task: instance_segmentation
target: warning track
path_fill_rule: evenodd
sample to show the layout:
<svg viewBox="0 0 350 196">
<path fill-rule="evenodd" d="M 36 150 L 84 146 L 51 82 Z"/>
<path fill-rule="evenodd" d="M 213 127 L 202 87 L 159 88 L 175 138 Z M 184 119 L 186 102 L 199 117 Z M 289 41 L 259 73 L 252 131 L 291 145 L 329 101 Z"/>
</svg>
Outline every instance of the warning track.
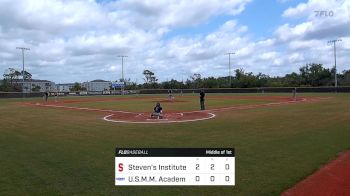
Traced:
<svg viewBox="0 0 350 196">
<path fill-rule="evenodd" d="M 311 196 L 315 195 L 320 196 L 350 196 L 350 150 L 347 151 L 343 153 L 337 158 L 329 163 L 313 174 L 297 184 L 293 187 L 285 191 L 281 196 Z"/>
</svg>

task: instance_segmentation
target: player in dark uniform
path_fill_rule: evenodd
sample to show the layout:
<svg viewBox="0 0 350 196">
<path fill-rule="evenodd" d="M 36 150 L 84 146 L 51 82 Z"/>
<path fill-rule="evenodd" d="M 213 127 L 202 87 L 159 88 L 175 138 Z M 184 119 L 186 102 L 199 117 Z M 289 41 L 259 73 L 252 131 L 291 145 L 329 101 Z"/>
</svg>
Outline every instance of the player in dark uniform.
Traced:
<svg viewBox="0 0 350 196">
<path fill-rule="evenodd" d="M 168 98 L 169 100 L 173 100 L 174 96 L 173 97 L 173 93 L 171 89 L 169 89 L 168 92 Z"/>
<path fill-rule="evenodd" d="M 201 110 L 205 110 L 205 93 L 202 89 L 200 92 L 200 106 Z"/>
<path fill-rule="evenodd" d="M 155 107 L 154 106 L 154 111 L 151 115 L 151 118 L 156 118 L 158 119 L 163 118 L 162 109 L 162 108 L 159 102 L 158 101 Z"/>
<path fill-rule="evenodd" d="M 44 93 L 44 99 L 46 103 L 48 100 L 49 94 L 47 91 Z"/>
</svg>

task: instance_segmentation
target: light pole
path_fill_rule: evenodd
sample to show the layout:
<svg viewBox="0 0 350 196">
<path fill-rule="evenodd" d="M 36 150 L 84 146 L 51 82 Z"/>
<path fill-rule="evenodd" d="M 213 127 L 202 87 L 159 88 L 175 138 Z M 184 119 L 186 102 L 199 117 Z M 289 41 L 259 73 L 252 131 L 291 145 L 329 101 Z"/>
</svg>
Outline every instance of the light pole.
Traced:
<svg viewBox="0 0 350 196">
<path fill-rule="evenodd" d="M 22 50 L 22 83 L 23 81 L 22 88 L 22 92 L 24 92 L 24 51 L 26 50 L 30 50 L 30 48 L 20 47 L 16 47 L 16 49 L 18 49 Z"/>
<path fill-rule="evenodd" d="M 328 44 L 333 44 L 334 50 L 334 58 L 335 74 L 335 89 L 337 93 L 338 82 L 337 81 L 337 72 L 336 57 L 336 42 L 340 42 L 343 40 L 339 39 L 334 39 L 336 40 L 332 40 L 328 41 Z"/>
<path fill-rule="evenodd" d="M 122 81 L 124 85 L 123 84 L 122 93 L 123 95 L 124 93 L 125 80 L 124 77 L 124 65 L 123 67 L 124 58 L 128 57 L 129 56 L 121 55 L 119 56 L 117 56 L 121 58 L 122 62 Z"/>
<path fill-rule="evenodd" d="M 225 54 L 229 56 L 229 83 L 230 89 L 232 87 L 232 83 L 231 72 L 231 55 L 236 54 L 233 52 L 229 52 Z"/>
</svg>

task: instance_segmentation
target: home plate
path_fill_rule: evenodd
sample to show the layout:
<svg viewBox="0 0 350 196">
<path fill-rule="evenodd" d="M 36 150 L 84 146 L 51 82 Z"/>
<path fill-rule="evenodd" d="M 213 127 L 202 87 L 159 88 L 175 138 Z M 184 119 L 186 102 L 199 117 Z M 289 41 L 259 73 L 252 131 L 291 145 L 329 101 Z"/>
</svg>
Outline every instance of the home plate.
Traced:
<svg viewBox="0 0 350 196">
<path fill-rule="evenodd" d="M 147 120 L 151 121 L 149 120 L 156 121 L 167 121 L 169 119 L 151 119 L 147 118 L 149 119 L 145 119 Z"/>
</svg>

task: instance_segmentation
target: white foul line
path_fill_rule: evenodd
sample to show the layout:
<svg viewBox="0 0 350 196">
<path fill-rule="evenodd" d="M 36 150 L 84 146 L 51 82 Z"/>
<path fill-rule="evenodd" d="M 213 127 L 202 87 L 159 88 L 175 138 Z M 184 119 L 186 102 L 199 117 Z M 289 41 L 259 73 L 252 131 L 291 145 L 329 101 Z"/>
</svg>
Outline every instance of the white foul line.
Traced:
<svg viewBox="0 0 350 196">
<path fill-rule="evenodd" d="M 195 119 L 186 120 L 172 121 L 174 120 L 166 121 L 130 121 L 116 120 L 108 119 L 114 115 L 115 114 L 111 114 L 104 117 L 103 120 L 110 122 L 124 123 L 141 124 L 148 124 L 165 123 L 177 123 L 192 122 L 206 120 L 214 118 L 216 115 L 212 113 L 207 113 L 211 116 L 205 118 L 201 118 Z"/>
</svg>

